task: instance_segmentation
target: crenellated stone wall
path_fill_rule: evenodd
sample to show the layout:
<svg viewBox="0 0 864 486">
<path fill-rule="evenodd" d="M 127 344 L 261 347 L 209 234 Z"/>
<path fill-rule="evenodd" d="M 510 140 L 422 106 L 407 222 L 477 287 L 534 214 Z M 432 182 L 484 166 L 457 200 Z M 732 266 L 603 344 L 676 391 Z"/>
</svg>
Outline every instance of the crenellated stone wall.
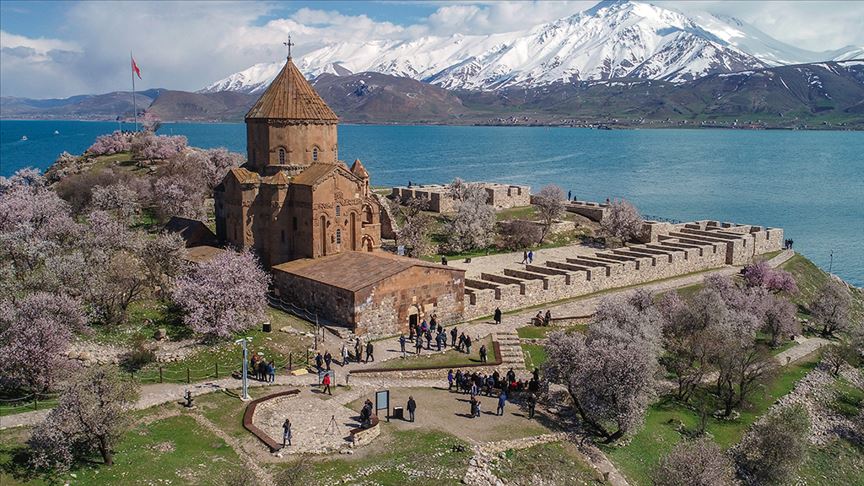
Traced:
<svg viewBox="0 0 864 486">
<path fill-rule="evenodd" d="M 491 314 L 496 307 L 504 311 L 590 294 L 603 290 L 634 285 L 730 265 L 744 265 L 751 262 L 754 256 L 781 249 L 783 238 L 783 229 L 707 221 L 699 221 L 691 223 L 646 223 L 649 228 L 644 242 L 620 248 L 601 250 L 589 255 L 580 254 L 562 259 L 547 260 L 542 264 L 532 264 L 502 269 L 500 273 L 482 273 L 479 278 L 468 278 L 465 282 L 465 319 L 472 319 Z"/>
<path fill-rule="evenodd" d="M 447 213 L 455 211 L 455 201 L 448 195 L 448 186 L 440 184 L 418 185 L 394 187 L 391 190 L 391 198 L 399 202 L 403 202 L 413 197 L 418 198 L 427 198 L 429 202 L 428 211 L 440 213 Z M 531 204 L 530 186 L 501 184 L 488 182 L 471 183 L 483 188 L 487 194 L 487 204 L 493 207 L 497 210 L 515 207 L 527 206 Z"/>
</svg>

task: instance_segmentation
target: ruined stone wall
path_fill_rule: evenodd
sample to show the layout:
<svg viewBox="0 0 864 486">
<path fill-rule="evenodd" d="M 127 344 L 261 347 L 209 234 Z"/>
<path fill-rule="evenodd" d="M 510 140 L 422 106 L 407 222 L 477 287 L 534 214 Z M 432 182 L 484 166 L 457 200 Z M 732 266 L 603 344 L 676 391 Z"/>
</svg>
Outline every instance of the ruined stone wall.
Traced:
<svg viewBox="0 0 864 486">
<path fill-rule="evenodd" d="M 450 213 L 455 211 L 455 201 L 448 194 L 448 185 L 435 184 L 433 185 L 420 185 L 408 187 L 392 187 L 390 196 L 395 200 L 402 203 L 411 198 L 425 198 L 429 200 L 428 211 L 442 213 Z M 522 186 L 483 182 L 475 183 L 487 192 L 487 204 L 492 206 L 497 210 L 514 207 L 527 206 L 531 204 L 530 186 Z"/>
</svg>

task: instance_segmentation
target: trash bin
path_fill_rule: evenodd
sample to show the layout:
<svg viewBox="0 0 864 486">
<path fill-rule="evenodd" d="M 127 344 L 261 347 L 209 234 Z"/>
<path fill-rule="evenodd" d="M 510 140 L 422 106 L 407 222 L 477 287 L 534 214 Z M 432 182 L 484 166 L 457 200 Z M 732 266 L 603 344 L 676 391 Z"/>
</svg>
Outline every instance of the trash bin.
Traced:
<svg viewBox="0 0 864 486">
<path fill-rule="evenodd" d="M 266 333 L 270 333 L 272 330 L 272 326 L 270 322 L 265 322 L 262 327 L 262 331 Z"/>
<path fill-rule="evenodd" d="M 400 419 L 404 420 L 404 412 L 403 407 L 394 407 L 393 409 L 392 418 L 396 419 Z"/>
</svg>

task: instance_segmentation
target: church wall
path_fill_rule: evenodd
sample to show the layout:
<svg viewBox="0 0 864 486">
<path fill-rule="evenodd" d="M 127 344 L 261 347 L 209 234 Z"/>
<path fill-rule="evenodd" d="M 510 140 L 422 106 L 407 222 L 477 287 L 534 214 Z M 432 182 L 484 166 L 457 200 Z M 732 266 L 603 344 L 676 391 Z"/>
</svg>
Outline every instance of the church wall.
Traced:
<svg viewBox="0 0 864 486">
<path fill-rule="evenodd" d="M 409 316 L 416 313 L 419 320 L 428 319 L 434 311 L 439 321 L 447 326 L 462 321 L 465 308 L 464 301 L 464 273 L 443 268 L 434 268 L 423 266 L 415 266 L 400 273 L 384 279 L 374 285 L 358 291 L 355 295 L 356 333 L 374 337 L 379 337 L 408 332 Z"/>
<path fill-rule="evenodd" d="M 251 164 L 260 171 L 265 167 L 270 167 L 270 170 L 264 170 L 262 175 L 270 175 L 282 167 L 295 174 L 300 168 L 316 162 L 313 148 L 318 147 L 317 162 L 336 163 L 338 159 L 337 132 L 337 123 L 292 122 L 288 121 L 247 119 L 247 157 Z M 285 162 L 281 163 L 279 156 L 279 148 L 285 149 Z"/>
<path fill-rule="evenodd" d="M 341 326 L 354 327 L 354 295 L 351 291 L 330 286 L 321 282 L 300 277 L 277 269 L 273 271 L 273 280 L 274 290 L 278 297 L 296 304 L 316 313 L 326 321 Z"/>
</svg>

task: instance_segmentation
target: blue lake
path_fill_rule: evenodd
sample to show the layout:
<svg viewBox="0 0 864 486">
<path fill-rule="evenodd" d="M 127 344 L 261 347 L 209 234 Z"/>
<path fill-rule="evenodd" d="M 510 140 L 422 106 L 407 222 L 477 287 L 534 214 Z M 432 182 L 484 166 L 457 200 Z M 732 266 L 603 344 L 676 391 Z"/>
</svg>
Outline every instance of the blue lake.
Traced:
<svg viewBox="0 0 864 486">
<path fill-rule="evenodd" d="M 548 183 L 558 184 L 580 199 L 626 198 L 634 202 L 647 215 L 683 220 L 708 219 L 783 227 L 797 249 L 827 270 L 833 250 L 832 271 L 859 286 L 864 285 L 864 132 L 684 130 L 625 130 L 599 131 L 586 129 L 521 127 L 365 126 L 344 125 L 339 128 L 340 158 L 350 162 L 359 157 L 370 171 L 373 185 L 447 182 L 456 176 L 469 180 L 484 180 L 528 184 L 537 189 Z M 0 175 L 8 175 L 25 165 L 46 169 L 60 152 L 82 153 L 97 135 L 117 129 L 117 123 L 57 121 L 0 121 Z M 208 148 L 222 146 L 245 153 L 245 129 L 243 124 L 167 123 L 159 133 L 186 135 L 192 145 Z"/>
</svg>

